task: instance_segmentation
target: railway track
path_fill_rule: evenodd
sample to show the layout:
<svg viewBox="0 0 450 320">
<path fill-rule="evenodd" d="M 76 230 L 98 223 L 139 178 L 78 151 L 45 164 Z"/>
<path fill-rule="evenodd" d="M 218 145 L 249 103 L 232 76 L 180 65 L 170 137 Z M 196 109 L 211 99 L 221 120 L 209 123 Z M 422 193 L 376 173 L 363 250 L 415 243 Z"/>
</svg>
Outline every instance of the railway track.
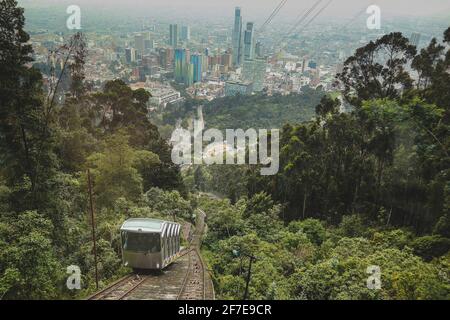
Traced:
<svg viewBox="0 0 450 320">
<path fill-rule="evenodd" d="M 196 228 L 191 244 L 191 252 L 190 250 L 188 269 L 184 281 L 177 298 L 179 300 L 215 300 L 215 294 L 214 287 L 205 263 L 200 253 L 201 242 L 205 227 L 205 221 L 206 215 L 200 208 L 199 211 L 201 217 L 197 219 Z"/>
<path fill-rule="evenodd" d="M 189 264 L 187 272 L 181 288 L 179 293 L 176 300 L 206 300 L 206 281 L 205 277 L 206 273 L 205 266 L 199 253 L 197 248 L 190 250 L 189 257 Z"/>
<path fill-rule="evenodd" d="M 205 216 L 204 212 L 200 211 L 201 216 L 198 217 L 195 230 L 192 235 L 189 247 L 179 254 L 175 261 L 166 270 L 161 273 L 138 274 L 134 273 L 126 276 L 118 280 L 104 289 L 89 297 L 88 300 L 124 300 L 165 299 L 190 300 L 197 300 L 214 299 L 214 289 L 199 251 L 204 228 L 204 220 Z"/>
<path fill-rule="evenodd" d="M 120 279 L 108 287 L 97 293 L 88 298 L 88 300 L 122 300 L 130 294 L 139 286 L 146 281 L 149 276 L 147 275 L 130 274 Z"/>
</svg>

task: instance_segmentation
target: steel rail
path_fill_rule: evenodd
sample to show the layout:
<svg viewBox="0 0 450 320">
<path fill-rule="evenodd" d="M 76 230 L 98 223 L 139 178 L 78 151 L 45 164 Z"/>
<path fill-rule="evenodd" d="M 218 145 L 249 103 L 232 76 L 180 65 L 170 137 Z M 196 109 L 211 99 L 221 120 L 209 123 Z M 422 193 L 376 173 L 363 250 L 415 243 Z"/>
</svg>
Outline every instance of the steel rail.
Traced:
<svg viewBox="0 0 450 320">
<path fill-rule="evenodd" d="M 98 298 L 104 297 L 113 292 L 115 289 L 120 288 L 121 284 L 132 278 L 135 274 L 129 274 L 117 280 L 100 291 L 93 294 L 86 299 L 89 300 L 102 300 Z"/>
</svg>

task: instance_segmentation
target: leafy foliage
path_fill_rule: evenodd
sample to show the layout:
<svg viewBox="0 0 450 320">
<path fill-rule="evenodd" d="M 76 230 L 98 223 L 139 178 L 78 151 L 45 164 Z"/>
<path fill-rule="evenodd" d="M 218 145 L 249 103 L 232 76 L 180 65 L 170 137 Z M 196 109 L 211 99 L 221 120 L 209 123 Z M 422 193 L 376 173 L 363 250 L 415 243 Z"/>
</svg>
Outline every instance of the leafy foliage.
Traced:
<svg viewBox="0 0 450 320">
<path fill-rule="evenodd" d="M 409 74 L 406 70 L 407 61 L 413 58 L 416 53 L 416 49 L 413 45 L 409 44 L 409 40 L 400 33 L 389 33 L 378 40 L 370 42 L 365 46 L 356 50 L 355 55 L 345 60 L 344 69 L 337 77 L 344 86 L 344 96 L 352 105 L 359 106 L 364 100 L 389 98 L 394 99 L 400 96 L 399 86 L 406 89 L 411 88 L 413 82 Z"/>
<path fill-rule="evenodd" d="M 205 121 L 209 128 L 227 129 L 238 128 L 246 129 L 251 128 L 263 128 L 267 129 L 272 128 L 279 128 L 286 123 L 297 123 L 311 120 L 314 116 L 314 109 L 324 94 L 320 89 L 315 90 L 306 88 L 301 94 L 291 94 L 286 96 L 278 95 L 269 96 L 263 95 L 226 97 L 215 99 L 205 104 L 203 109 Z M 179 118 L 183 119 L 194 116 L 197 104 L 188 100 L 183 106 L 178 105 L 168 106 L 163 115 L 163 120 L 165 124 L 170 124 L 174 125 Z"/>
<path fill-rule="evenodd" d="M 413 236 L 409 233 L 399 229 L 384 230 L 380 227 L 374 228 L 364 236 L 343 234 L 350 231 L 349 225 L 362 226 L 362 221 L 345 219 L 339 228 L 330 228 L 318 220 L 310 219 L 292 222 L 285 227 L 272 228 L 270 238 L 261 237 L 266 226 L 262 224 L 258 225 L 250 217 L 244 218 L 244 212 L 266 197 L 260 194 L 251 199 L 242 200 L 233 206 L 226 200 L 217 200 L 204 195 L 199 202 L 202 208 L 208 208 L 208 221 L 209 231 L 205 241 L 205 254 L 212 269 L 217 293 L 221 299 L 242 299 L 249 262 L 247 255 L 254 255 L 257 260 L 253 265 L 249 291 L 251 299 L 336 299 L 340 300 L 357 299 L 448 299 L 450 292 L 450 284 L 439 263 L 427 263 L 413 253 L 412 249 L 407 246 L 422 241 L 420 237 L 412 241 Z M 367 285 L 370 274 L 366 272 L 367 268 L 374 265 L 379 266 L 381 270 L 381 290 L 370 290 Z M 272 216 L 270 223 L 274 224 L 279 218 Z"/>
</svg>

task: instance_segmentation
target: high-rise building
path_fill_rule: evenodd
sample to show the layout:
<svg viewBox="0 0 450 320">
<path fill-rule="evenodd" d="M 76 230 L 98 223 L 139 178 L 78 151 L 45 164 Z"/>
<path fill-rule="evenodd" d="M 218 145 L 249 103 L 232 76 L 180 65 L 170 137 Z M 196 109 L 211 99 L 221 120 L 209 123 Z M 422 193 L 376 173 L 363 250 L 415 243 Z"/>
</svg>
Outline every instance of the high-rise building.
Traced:
<svg viewBox="0 0 450 320">
<path fill-rule="evenodd" d="M 255 47 L 255 56 L 260 58 L 264 56 L 264 51 L 262 43 L 259 41 L 257 41 Z"/>
<path fill-rule="evenodd" d="M 140 76 L 143 82 L 144 81 L 145 81 L 146 76 L 151 76 L 156 74 L 160 72 L 158 65 L 159 65 L 158 56 L 158 55 L 154 53 L 152 54 L 146 55 L 142 57 L 141 67 L 142 65 L 142 72 L 140 69 Z"/>
<path fill-rule="evenodd" d="M 418 46 L 420 42 L 421 34 L 416 32 L 412 33 L 410 40 L 410 43 L 415 46 L 418 47 Z"/>
<path fill-rule="evenodd" d="M 188 87 L 192 86 L 194 83 L 194 65 L 191 63 L 186 63 L 185 66 L 183 78 L 184 78 L 184 85 Z"/>
<path fill-rule="evenodd" d="M 159 48 L 158 50 L 159 60 L 160 66 L 165 69 L 171 69 L 173 66 L 174 53 L 174 49 L 172 48 Z"/>
<path fill-rule="evenodd" d="M 190 49 L 185 49 L 186 53 L 186 62 L 189 63 L 191 58 L 191 56 Z"/>
<path fill-rule="evenodd" d="M 251 60 L 245 60 L 243 63 L 243 72 L 242 77 L 244 81 L 253 82 L 253 90 L 256 92 L 261 92 L 264 88 L 264 84 L 266 72 L 267 63 L 265 59 L 253 59 Z"/>
<path fill-rule="evenodd" d="M 246 28 L 244 32 L 244 60 L 250 60 L 254 58 L 255 39 L 254 32 L 254 23 L 250 22 L 248 22 Z"/>
<path fill-rule="evenodd" d="M 175 50 L 175 65 L 174 78 L 177 83 L 182 83 L 187 86 L 191 86 L 194 82 L 194 73 L 195 75 L 194 65 L 193 61 L 195 61 L 198 68 L 196 72 L 200 72 L 196 78 L 201 80 L 201 55 L 191 55 L 188 49 L 179 48 Z"/>
<path fill-rule="evenodd" d="M 190 61 L 193 66 L 193 81 L 194 83 L 201 82 L 202 80 L 202 57 L 204 57 L 200 54 L 194 54 L 192 55 L 191 56 Z"/>
<path fill-rule="evenodd" d="M 178 25 L 176 24 L 170 24 L 169 37 L 169 45 L 174 46 L 172 47 L 177 47 L 178 45 Z"/>
<path fill-rule="evenodd" d="M 167 48 L 166 50 L 167 68 L 174 68 L 175 63 L 174 62 L 174 52 L 175 52 L 173 48 Z"/>
<path fill-rule="evenodd" d="M 144 55 L 145 47 L 144 36 L 140 34 L 135 36 L 135 48 L 137 51 L 137 55 L 142 57 Z"/>
<path fill-rule="evenodd" d="M 149 69 L 145 66 L 140 66 L 136 69 L 138 69 L 138 78 L 140 82 L 145 82 L 148 75 L 150 75 Z"/>
<path fill-rule="evenodd" d="M 241 64 L 242 54 L 242 25 L 241 8 L 236 6 L 235 11 L 235 18 L 233 32 L 232 36 L 233 56 L 233 66 L 237 66 Z"/>
<path fill-rule="evenodd" d="M 136 79 L 140 81 L 139 67 L 136 67 L 132 69 L 132 76 Z"/>
<path fill-rule="evenodd" d="M 186 66 L 187 59 L 186 58 L 186 50 L 181 48 L 177 49 L 175 49 L 175 64 L 174 77 L 176 82 L 179 83 L 184 83 L 184 78 Z"/>
<path fill-rule="evenodd" d="M 213 65 L 220 65 L 221 61 L 220 62 L 221 58 L 220 56 L 210 56 L 210 64 Z"/>
<path fill-rule="evenodd" d="M 222 54 L 221 59 L 221 64 L 229 68 L 233 67 L 232 66 L 232 55 L 230 53 L 226 52 L 227 53 Z"/>
<path fill-rule="evenodd" d="M 209 57 L 205 55 L 202 55 L 202 69 L 203 75 L 207 76 L 206 75 L 207 71 L 208 73 L 209 67 Z"/>
<path fill-rule="evenodd" d="M 125 58 L 127 63 L 131 63 L 136 61 L 136 50 L 133 48 L 126 48 L 125 51 Z"/>
<path fill-rule="evenodd" d="M 181 29 L 181 40 L 185 41 L 189 41 L 191 37 L 191 35 L 190 26 L 182 26 Z"/>
</svg>

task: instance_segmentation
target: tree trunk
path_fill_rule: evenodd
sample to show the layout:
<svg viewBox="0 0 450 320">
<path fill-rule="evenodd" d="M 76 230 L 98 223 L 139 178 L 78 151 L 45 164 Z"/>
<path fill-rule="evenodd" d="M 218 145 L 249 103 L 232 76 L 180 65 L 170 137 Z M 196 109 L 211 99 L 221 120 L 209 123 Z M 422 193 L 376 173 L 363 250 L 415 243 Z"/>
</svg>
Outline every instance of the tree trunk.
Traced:
<svg viewBox="0 0 450 320">
<path fill-rule="evenodd" d="M 306 203 L 307 194 L 306 191 L 305 191 L 303 199 L 303 206 L 302 215 L 303 219 L 305 219 Z"/>
</svg>

